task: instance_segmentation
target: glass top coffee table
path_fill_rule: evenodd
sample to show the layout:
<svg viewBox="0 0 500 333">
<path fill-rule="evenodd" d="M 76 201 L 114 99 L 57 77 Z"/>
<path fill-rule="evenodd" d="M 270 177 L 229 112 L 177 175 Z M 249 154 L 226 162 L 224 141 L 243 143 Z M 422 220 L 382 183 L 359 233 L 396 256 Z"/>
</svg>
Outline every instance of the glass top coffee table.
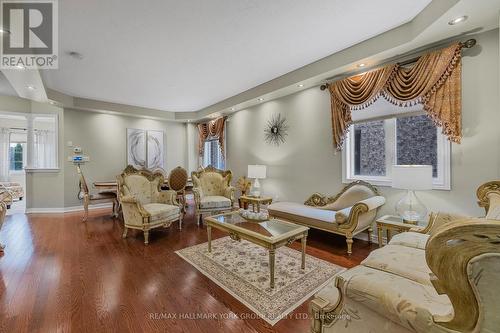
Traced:
<svg viewBox="0 0 500 333">
<path fill-rule="evenodd" d="M 300 239 L 302 247 L 302 259 L 301 268 L 305 270 L 305 253 L 307 236 L 309 228 L 276 219 L 272 219 L 264 221 L 256 221 L 248 220 L 240 216 L 239 212 L 232 212 L 230 213 L 222 214 L 206 217 L 204 220 L 207 227 L 208 241 L 208 251 L 211 252 L 211 229 L 214 228 L 227 232 L 231 238 L 236 241 L 240 241 L 244 239 L 268 249 L 269 253 L 270 279 L 270 287 L 274 289 L 275 257 L 275 253 L 276 249 L 282 246 L 290 244 L 296 240 Z"/>
</svg>

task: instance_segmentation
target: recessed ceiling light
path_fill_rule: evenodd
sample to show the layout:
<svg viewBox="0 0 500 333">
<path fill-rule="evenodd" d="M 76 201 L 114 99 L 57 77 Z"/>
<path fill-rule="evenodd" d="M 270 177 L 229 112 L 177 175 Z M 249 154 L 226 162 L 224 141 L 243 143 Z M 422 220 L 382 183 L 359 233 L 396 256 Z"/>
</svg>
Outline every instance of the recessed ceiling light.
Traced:
<svg viewBox="0 0 500 333">
<path fill-rule="evenodd" d="M 56 105 L 57 103 L 54 101 L 50 101 L 48 102 L 52 105 Z"/>
<path fill-rule="evenodd" d="M 235 108 L 233 107 L 229 109 L 232 111 L 235 111 Z"/>
<path fill-rule="evenodd" d="M 83 55 L 81 53 L 74 51 L 68 51 L 67 54 L 72 57 L 76 59 L 81 60 L 83 59 Z"/>
<path fill-rule="evenodd" d="M 264 98 L 258 98 L 258 101 L 262 102 L 263 100 L 264 102 Z"/>
<path fill-rule="evenodd" d="M 360 68 L 367 66 L 366 65 L 365 63 L 361 63 L 356 66 Z"/>
<path fill-rule="evenodd" d="M 297 85 L 299 88 L 304 86 L 304 84 L 299 84 Z"/>
<path fill-rule="evenodd" d="M 466 15 L 462 16 L 461 16 L 453 19 L 448 22 L 449 25 L 455 25 L 463 22 L 467 20 L 468 18 L 468 16 L 464 16 Z"/>
<path fill-rule="evenodd" d="M 36 87 L 32 85 L 28 85 L 26 88 L 30 90 L 36 90 Z"/>
</svg>

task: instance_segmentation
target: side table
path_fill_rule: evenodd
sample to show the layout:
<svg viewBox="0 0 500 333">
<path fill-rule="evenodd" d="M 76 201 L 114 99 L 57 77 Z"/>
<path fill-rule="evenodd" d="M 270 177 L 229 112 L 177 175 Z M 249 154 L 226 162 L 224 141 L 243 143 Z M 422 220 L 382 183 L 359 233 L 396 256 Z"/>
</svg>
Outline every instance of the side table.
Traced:
<svg viewBox="0 0 500 333">
<path fill-rule="evenodd" d="M 423 229 L 425 226 L 406 223 L 402 221 L 401 217 L 392 215 L 386 215 L 377 219 L 376 222 L 379 247 L 383 247 L 383 233 L 385 229 L 387 241 L 388 244 L 392 236 L 392 232 L 404 232 L 408 231 L 412 229 L 414 230 Z"/>
</svg>

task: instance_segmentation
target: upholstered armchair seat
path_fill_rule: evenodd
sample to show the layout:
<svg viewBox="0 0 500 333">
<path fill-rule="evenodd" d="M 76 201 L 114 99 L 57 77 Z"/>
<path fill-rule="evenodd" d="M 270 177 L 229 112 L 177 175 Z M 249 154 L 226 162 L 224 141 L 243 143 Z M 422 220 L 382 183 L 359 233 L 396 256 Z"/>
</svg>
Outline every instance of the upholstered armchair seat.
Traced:
<svg viewBox="0 0 500 333">
<path fill-rule="evenodd" d="M 171 190 L 165 191 L 161 191 L 161 186 L 164 182 L 163 174 L 159 172 L 155 174 L 145 170 L 137 170 L 130 165 L 121 175 L 117 177 L 118 181 L 120 203 L 122 204 L 125 226 L 123 236 L 125 239 L 129 228 L 142 230 L 144 233 L 145 244 L 149 244 L 149 230 L 159 227 L 168 227 L 175 221 L 179 221 L 179 229 L 182 225 L 181 205 L 177 201 L 177 192 Z"/>
<path fill-rule="evenodd" d="M 234 187 L 230 185 L 232 175 L 231 171 L 227 170 L 223 171 L 209 166 L 209 167 L 196 172 L 192 172 L 193 190 L 195 202 L 195 213 L 198 225 L 203 214 L 211 214 L 231 211 L 233 207 L 235 199 L 234 195 L 235 191 Z"/>
<path fill-rule="evenodd" d="M 205 209 L 214 209 L 227 208 L 227 209 L 231 208 L 232 203 L 230 199 L 226 197 L 222 196 L 205 196 L 201 198 L 200 203 L 200 208 Z"/>
<path fill-rule="evenodd" d="M 181 209 L 177 206 L 160 203 L 151 203 L 143 205 L 144 210 L 150 215 L 150 222 L 152 223 L 166 219 L 169 220 L 173 218 L 176 219 L 179 215 Z"/>
</svg>

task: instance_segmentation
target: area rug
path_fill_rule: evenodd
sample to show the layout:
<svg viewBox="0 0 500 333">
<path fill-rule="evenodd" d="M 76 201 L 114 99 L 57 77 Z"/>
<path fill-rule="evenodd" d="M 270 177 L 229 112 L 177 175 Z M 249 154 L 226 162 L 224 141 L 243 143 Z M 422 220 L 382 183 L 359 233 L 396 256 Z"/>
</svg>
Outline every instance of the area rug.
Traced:
<svg viewBox="0 0 500 333">
<path fill-rule="evenodd" d="M 306 257 L 306 270 L 301 270 L 301 252 L 284 246 L 276 250 L 275 277 L 275 288 L 271 289 L 269 285 L 269 266 L 268 251 L 264 248 L 244 240 L 240 242 L 225 237 L 212 241 L 212 253 L 208 253 L 207 243 L 200 244 L 177 251 L 177 254 L 196 268 L 202 273 L 253 311 L 272 326 L 300 305 L 325 285 L 337 274 L 346 269 L 308 255 Z"/>
</svg>

